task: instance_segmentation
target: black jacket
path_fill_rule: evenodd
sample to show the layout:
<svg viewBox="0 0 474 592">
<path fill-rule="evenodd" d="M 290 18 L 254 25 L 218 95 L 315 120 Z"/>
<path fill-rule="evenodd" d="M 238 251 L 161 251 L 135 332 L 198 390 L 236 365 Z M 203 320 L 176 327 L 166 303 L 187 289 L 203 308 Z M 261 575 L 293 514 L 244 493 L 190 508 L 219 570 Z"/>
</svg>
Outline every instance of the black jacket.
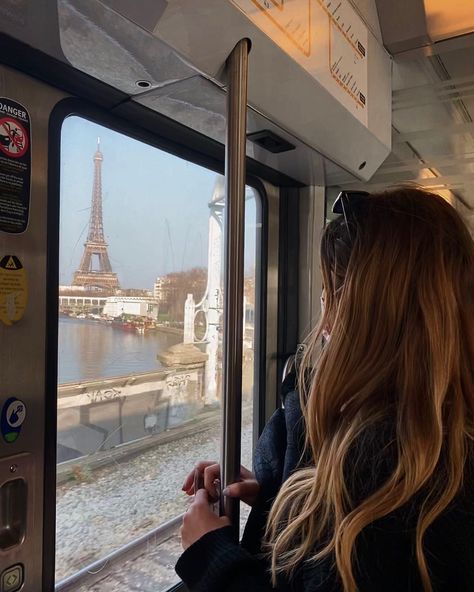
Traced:
<svg viewBox="0 0 474 592">
<path fill-rule="evenodd" d="M 295 379 L 289 378 L 284 385 L 284 407 L 275 413 L 263 432 L 256 449 L 254 460 L 254 470 L 261 487 L 259 498 L 250 514 L 240 547 L 232 541 L 230 526 L 208 533 L 184 552 L 176 566 L 176 571 L 192 592 L 268 592 L 272 589 L 268 573 L 268 565 L 262 557 L 260 545 L 268 511 L 281 485 L 294 470 L 309 461 L 303 457 L 304 430 L 298 396 L 293 388 Z M 359 592 L 422 592 L 414 549 L 417 509 L 416 502 L 374 522 L 359 535 L 355 547 L 357 560 L 354 568 Z M 434 592 L 474 592 L 474 491 L 472 474 L 469 470 L 464 489 L 449 509 L 436 520 L 426 533 L 424 547 L 430 571 Z M 362 443 L 351 457 L 350 492 L 353 500 L 363 499 L 380 485 L 393 468 L 393 455 L 387 453 L 393 439 L 389 424 L 380 426 L 375 433 L 366 434 Z M 342 588 L 333 565 L 332 557 L 315 563 L 310 563 L 297 570 L 291 581 L 281 580 L 276 589 L 281 592 L 341 592 Z"/>
</svg>

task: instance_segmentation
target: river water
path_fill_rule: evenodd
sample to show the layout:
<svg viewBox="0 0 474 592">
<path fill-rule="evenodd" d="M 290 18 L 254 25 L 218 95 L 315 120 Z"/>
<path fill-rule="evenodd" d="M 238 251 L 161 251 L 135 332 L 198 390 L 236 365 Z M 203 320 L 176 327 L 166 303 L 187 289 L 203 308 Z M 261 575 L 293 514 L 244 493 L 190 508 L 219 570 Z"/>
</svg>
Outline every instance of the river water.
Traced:
<svg viewBox="0 0 474 592">
<path fill-rule="evenodd" d="M 60 317 L 59 321 L 58 354 L 58 384 L 91 380 L 153 371 L 163 368 L 157 358 L 157 354 L 182 341 L 182 337 L 157 331 L 143 335 L 89 320 Z"/>
</svg>

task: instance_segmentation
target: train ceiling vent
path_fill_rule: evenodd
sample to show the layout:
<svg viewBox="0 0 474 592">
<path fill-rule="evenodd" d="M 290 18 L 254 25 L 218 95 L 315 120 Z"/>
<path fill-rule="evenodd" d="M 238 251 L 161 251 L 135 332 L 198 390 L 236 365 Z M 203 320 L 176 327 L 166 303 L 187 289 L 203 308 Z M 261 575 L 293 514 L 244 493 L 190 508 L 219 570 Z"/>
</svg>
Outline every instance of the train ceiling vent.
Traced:
<svg viewBox="0 0 474 592">
<path fill-rule="evenodd" d="M 263 130 L 247 134 L 247 139 L 262 148 L 274 154 L 290 151 L 296 149 L 295 145 L 291 143 L 269 130 Z"/>
</svg>

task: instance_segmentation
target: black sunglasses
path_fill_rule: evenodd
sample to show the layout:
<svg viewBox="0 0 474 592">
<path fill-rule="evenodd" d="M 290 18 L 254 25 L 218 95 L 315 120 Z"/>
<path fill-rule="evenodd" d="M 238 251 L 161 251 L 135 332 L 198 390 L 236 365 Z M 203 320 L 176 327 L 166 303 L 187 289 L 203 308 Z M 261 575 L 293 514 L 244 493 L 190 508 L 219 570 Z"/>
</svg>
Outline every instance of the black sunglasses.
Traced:
<svg viewBox="0 0 474 592">
<path fill-rule="evenodd" d="M 349 211 L 358 205 L 362 201 L 366 199 L 370 194 L 364 191 L 341 191 L 335 201 L 332 208 L 332 213 L 337 214 L 343 214 L 346 219 L 346 211 Z"/>
<path fill-rule="evenodd" d="M 368 192 L 362 191 L 341 191 L 333 204 L 332 213 L 343 215 L 351 243 L 352 241 L 352 237 L 348 220 L 348 213 L 353 212 L 356 207 L 370 195 Z"/>
</svg>

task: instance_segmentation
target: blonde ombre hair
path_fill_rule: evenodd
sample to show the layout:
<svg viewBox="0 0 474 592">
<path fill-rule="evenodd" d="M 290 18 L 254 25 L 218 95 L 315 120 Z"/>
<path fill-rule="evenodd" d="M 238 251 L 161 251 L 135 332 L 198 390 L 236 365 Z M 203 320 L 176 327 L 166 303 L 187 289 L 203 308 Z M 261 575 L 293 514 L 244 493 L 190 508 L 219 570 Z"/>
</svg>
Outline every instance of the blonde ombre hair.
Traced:
<svg viewBox="0 0 474 592">
<path fill-rule="evenodd" d="M 433 591 L 422 541 L 427 529 L 460 492 L 468 460 L 472 458 L 474 431 L 474 242 L 457 211 L 440 197 L 415 188 L 402 188 L 366 197 L 326 227 L 321 243 L 321 262 L 326 304 L 319 324 L 309 338 L 298 381 L 307 437 L 307 448 L 313 461 L 310 467 L 298 470 L 284 483 L 271 509 L 266 533 L 274 585 L 281 573 L 288 577 L 305 562 L 332 556 L 345 592 L 356 592 L 357 584 L 353 569 L 356 538 L 369 525 L 417 498 L 416 556 L 424 591 Z M 387 476 L 365 499 L 350 500 L 348 455 L 365 432 L 388 420 L 393 429 L 393 464 Z M 322 332 L 330 327 L 330 341 L 320 350 Z"/>
</svg>

